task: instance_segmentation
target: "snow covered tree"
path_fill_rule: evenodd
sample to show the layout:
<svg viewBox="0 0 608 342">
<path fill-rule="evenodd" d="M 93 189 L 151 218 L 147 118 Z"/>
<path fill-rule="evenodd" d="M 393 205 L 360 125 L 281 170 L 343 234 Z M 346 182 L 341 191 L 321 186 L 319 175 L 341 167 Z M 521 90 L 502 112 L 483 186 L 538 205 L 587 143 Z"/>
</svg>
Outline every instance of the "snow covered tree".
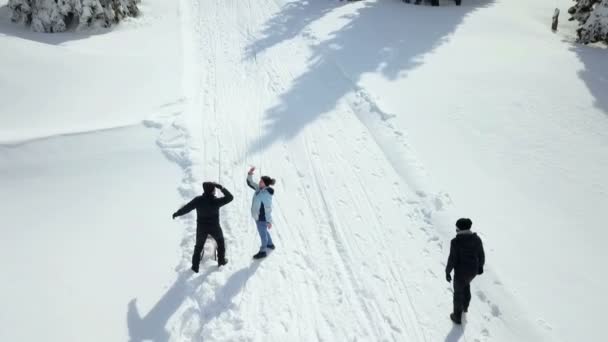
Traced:
<svg viewBox="0 0 608 342">
<path fill-rule="evenodd" d="M 31 26 L 34 31 L 41 32 L 63 32 L 69 27 L 73 25 L 80 29 L 87 27 L 109 27 L 128 16 L 136 16 L 139 12 L 137 5 L 141 0 L 9 0 L 8 6 L 12 13 L 11 21 Z"/>
<path fill-rule="evenodd" d="M 568 10 L 571 15 L 570 20 L 577 20 L 580 26 L 577 30 L 578 38 L 578 42 L 586 44 L 588 43 L 603 42 L 608 43 L 608 0 L 575 0 L 576 4 Z"/>
</svg>

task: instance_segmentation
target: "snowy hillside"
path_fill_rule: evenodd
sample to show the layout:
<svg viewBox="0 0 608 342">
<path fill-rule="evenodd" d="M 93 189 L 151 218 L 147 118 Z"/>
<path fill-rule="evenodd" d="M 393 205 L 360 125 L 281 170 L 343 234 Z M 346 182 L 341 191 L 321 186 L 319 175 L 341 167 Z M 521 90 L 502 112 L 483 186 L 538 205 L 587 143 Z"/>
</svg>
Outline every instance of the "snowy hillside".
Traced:
<svg viewBox="0 0 608 342">
<path fill-rule="evenodd" d="M 5 277 L 0 287 L 0 340 L 5 341 L 318 341 L 601 341 L 601 312 L 608 304 L 603 290 L 608 190 L 604 175 L 608 174 L 608 61 L 605 48 L 576 46 L 574 24 L 562 20 L 558 34 L 549 30 L 553 8 L 567 9 L 571 1 L 465 0 L 460 8 L 447 0 L 439 7 L 409 5 L 397 0 L 348 2 L 324 1 L 181 0 L 177 3 L 143 0 L 140 17 L 128 19 L 113 29 L 51 35 L 36 33 L 10 23 L 6 0 L 0 0 L 0 212 L 3 219 L 0 258 Z M 221 211 L 229 264 L 219 269 L 207 254 L 198 275 L 189 270 L 195 230 L 194 214 L 171 222 L 171 213 L 199 193 L 203 180 L 220 181 L 236 198 Z M 473 299 L 463 327 L 454 326 L 447 316 L 452 310 L 452 291 L 443 274 L 456 218 L 472 217 L 475 229 L 484 240 L 487 262 L 484 274 L 472 281 Z M 246 172 L 252 165 L 277 179 L 272 234 L 278 249 L 262 262 L 250 260 L 260 244 L 249 211 L 252 192 L 245 185 Z"/>
</svg>

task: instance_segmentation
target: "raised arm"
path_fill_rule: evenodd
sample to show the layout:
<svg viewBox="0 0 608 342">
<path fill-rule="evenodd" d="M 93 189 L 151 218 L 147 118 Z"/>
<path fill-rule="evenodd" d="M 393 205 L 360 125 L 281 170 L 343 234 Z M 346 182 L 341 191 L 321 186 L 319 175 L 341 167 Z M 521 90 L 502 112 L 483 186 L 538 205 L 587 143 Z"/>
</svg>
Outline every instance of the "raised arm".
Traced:
<svg viewBox="0 0 608 342">
<path fill-rule="evenodd" d="M 225 205 L 231 202 L 234 198 L 232 194 L 225 188 L 222 186 L 218 184 L 215 186 L 222 192 L 224 196 L 221 198 L 217 199 L 218 206 L 220 207 Z"/>
<path fill-rule="evenodd" d="M 247 177 L 247 185 L 255 191 L 259 190 L 259 186 L 253 179 L 253 174 L 250 172 Z"/>
</svg>

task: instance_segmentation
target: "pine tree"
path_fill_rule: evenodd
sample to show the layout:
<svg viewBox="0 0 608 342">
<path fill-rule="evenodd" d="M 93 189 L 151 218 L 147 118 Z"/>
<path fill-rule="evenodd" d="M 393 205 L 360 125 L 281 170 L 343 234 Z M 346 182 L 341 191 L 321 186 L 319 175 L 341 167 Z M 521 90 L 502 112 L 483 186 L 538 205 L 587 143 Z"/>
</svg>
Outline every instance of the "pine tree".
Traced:
<svg viewBox="0 0 608 342">
<path fill-rule="evenodd" d="M 125 18 L 129 16 L 133 17 L 139 14 L 137 4 L 141 0 L 9 0 L 8 5 L 12 12 L 11 21 L 31 26 L 32 30 L 39 32 L 63 32 L 69 27 L 73 25 L 80 29 L 87 27 L 109 27 Z"/>
<path fill-rule="evenodd" d="M 570 20 L 577 20 L 579 23 L 579 27 L 577 30 L 578 42 L 585 44 L 589 43 L 602 42 L 608 43 L 608 0 L 575 0 L 576 4 L 567 11 L 571 14 Z"/>
</svg>

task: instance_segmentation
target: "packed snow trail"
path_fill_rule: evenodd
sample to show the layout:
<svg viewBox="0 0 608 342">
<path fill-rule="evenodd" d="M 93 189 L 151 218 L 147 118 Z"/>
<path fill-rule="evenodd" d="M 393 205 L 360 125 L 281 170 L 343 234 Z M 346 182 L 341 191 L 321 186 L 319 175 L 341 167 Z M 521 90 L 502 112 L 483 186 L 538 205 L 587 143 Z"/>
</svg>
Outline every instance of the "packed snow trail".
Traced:
<svg viewBox="0 0 608 342">
<path fill-rule="evenodd" d="M 390 124 L 391 115 L 382 111 L 370 93 L 360 87 L 338 60 L 312 51 L 319 43 L 308 26 L 332 10 L 339 16 L 342 9 L 332 2 L 227 1 L 182 1 L 186 101 L 183 117 L 158 126 L 171 133 L 178 127 L 188 127 L 174 138 L 179 144 L 160 144 L 171 155 L 189 156 L 189 161 L 177 158 L 187 175 L 184 179 L 185 199 L 200 191 L 196 186 L 203 180 L 217 180 L 235 194 L 235 201 L 223 209 L 222 220 L 230 263 L 219 271 L 204 271 L 216 265 L 208 260 L 191 280 L 180 279 L 176 285 L 188 288 L 168 327 L 172 340 L 311 340 L 428 341 L 465 339 L 482 341 L 498 337 L 507 340 L 536 334 L 526 323 L 516 323 L 522 318 L 515 303 L 507 315 L 493 302 L 492 295 L 507 297 L 490 269 L 485 276 L 495 282 L 476 282 L 477 290 L 466 330 L 452 325 L 447 316 L 451 309 L 451 290 L 443 275 L 446 235 L 434 229 L 450 202 L 449 195 L 434 193 L 424 180 L 424 171 L 409 150 L 405 132 Z M 277 249 L 264 261 L 252 262 L 251 257 L 258 249 L 258 236 L 249 213 L 251 190 L 245 186 L 246 171 L 254 164 L 260 173 L 277 177 L 273 236 Z M 194 222 L 189 219 L 181 271 L 187 272 L 193 242 Z M 347 17 L 333 21 L 334 25 L 348 25 Z M 392 3 L 382 11 L 390 14 Z M 176 153 L 175 146 L 188 150 Z M 164 332 L 155 335 L 165 340 Z"/>
</svg>

